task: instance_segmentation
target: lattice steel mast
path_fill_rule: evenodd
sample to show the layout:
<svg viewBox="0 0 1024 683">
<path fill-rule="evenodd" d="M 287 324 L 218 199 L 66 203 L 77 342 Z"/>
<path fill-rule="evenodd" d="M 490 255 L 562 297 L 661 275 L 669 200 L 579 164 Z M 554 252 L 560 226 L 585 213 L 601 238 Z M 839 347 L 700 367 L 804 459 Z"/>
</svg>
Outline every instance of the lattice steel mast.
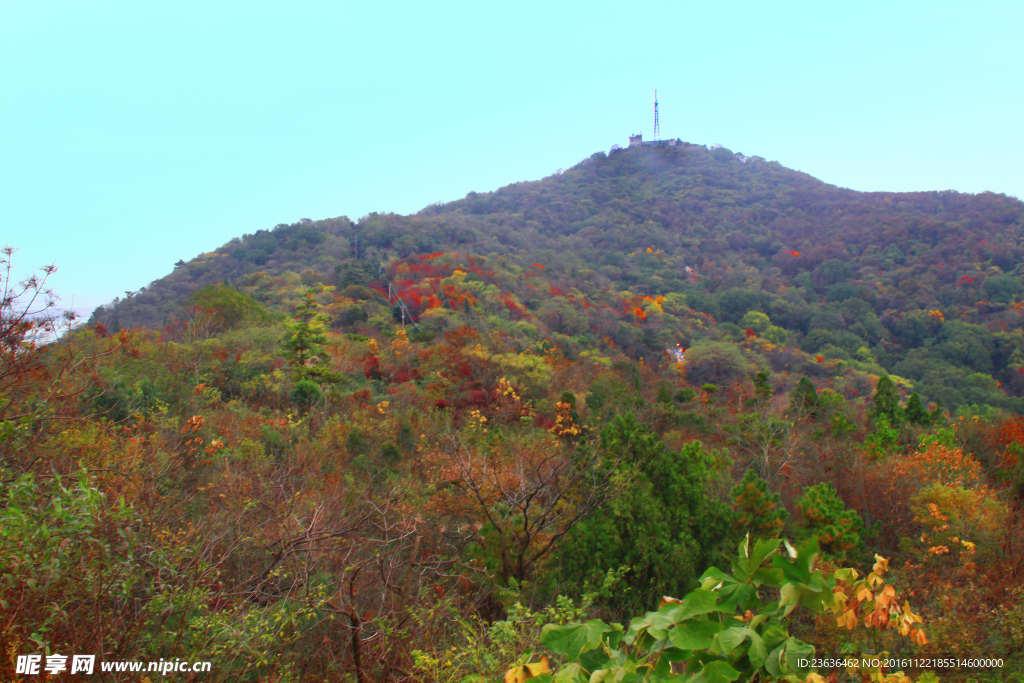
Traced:
<svg viewBox="0 0 1024 683">
<path fill-rule="evenodd" d="M 660 140 L 660 129 L 658 107 L 657 90 L 655 90 L 654 116 L 654 120 L 653 139 L 656 141 Z"/>
</svg>

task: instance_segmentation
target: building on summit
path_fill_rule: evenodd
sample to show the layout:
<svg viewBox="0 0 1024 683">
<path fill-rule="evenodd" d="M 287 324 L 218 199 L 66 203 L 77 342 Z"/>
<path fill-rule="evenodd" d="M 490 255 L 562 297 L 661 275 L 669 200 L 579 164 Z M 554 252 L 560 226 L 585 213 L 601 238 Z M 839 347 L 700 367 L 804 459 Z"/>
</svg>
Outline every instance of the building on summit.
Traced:
<svg viewBox="0 0 1024 683">
<path fill-rule="evenodd" d="M 678 138 L 674 139 L 664 140 L 642 141 L 642 134 L 635 135 L 629 135 L 629 147 L 671 147 L 682 146 L 683 144 L 682 140 Z"/>
</svg>

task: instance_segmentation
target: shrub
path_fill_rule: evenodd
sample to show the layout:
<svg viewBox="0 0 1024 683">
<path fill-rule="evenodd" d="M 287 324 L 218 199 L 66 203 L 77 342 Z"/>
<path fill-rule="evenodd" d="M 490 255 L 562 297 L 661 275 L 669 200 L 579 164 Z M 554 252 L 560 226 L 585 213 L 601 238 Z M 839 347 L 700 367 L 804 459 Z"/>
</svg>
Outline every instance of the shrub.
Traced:
<svg viewBox="0 0 1024 683">
<path fill-rule="evenodd" d="M 292 401 L 303 406 L 308 406 L 320 400 L 324 396 L 318 385 L 310 379 L 305 378 L 298 381 L 291 394 Z"/>
</svg>

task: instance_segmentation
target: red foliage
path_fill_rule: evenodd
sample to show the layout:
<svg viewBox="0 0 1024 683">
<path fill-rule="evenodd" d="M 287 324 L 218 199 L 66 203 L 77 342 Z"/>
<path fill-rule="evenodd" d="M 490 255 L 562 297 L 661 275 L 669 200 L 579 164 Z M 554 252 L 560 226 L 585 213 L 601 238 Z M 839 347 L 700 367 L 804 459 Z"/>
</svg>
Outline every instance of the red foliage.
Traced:
<svg viewBox="0 0 1024 683">
<path fill-rule="evenodd" d="M 368 379 L 381 378 L 380 365 L 380 360 L 376 355 L 370 354 L 364 358 L 364 374 Z"/>
<path fill-rule="evenodd" d="M 463 326 L 462 328 L 445 333 L 445 339 L 451 344 L 456 347 L 461 347 L 465 345 L 470 341 L 476 339 L 479 335 L 478 331 L 469 327 Z"/>
<path fill-rule="evenodd" d="M 537 427 L 544 430 L 550 430 L 555 424 L 554 420 L 549 419 L 541 415 L 534 413 L 533 415 L 534 419 L 533 424 Z"/>
</svg>

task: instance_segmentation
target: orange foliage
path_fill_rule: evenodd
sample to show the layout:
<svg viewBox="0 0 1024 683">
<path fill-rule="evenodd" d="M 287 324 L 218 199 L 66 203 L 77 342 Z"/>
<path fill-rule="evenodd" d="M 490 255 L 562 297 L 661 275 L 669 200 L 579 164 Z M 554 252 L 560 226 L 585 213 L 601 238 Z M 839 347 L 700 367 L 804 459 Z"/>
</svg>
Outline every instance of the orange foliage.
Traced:
<svg viewBox="0 0 1024 683">
<path fill-rule="evenodd" d="M 572 414 L 572 407 L 569 403 L 563 402 L 556 402 L 556 419 L 553 427 L 549 431 L 557 436 L 570 438 L 579 436 L 582 432 L 582 428 L 574 422 Z"/>
<path fill-rule="evenodd" d="M 888 559 L 875 555 L 876 561 L 870 574 L 858 581 L 858 573 L 852 569 L 837 571 L 837 585 L 833 592 L 834 603 L 833 609 L 837 616 L 836 622 L 839 627 L 852 631 L 860 620 L 865 627 L 881 630 L 892 629 L 909 638 L 920 647 L 926 645 L 928 640 L 921 625 L 924 619 L 913 611 L 908 601 L 899 599 L 895 587 L 887 582 L 884 576 L 888 569 Z"/>
<path fill-rule="evenodd" d="M 982 475 L 982 466 L 969 454 L 965 454 L 962 449 L 950 447 L 939 443 L 933 442 L 923 449 L 919 449 L 897 458 L 893 470 L 894 477 L 915 480 L 922 484 L 935 482 L 947 486 L 956 486 L 967 487 L 977 482 Z"/>
</svg>

